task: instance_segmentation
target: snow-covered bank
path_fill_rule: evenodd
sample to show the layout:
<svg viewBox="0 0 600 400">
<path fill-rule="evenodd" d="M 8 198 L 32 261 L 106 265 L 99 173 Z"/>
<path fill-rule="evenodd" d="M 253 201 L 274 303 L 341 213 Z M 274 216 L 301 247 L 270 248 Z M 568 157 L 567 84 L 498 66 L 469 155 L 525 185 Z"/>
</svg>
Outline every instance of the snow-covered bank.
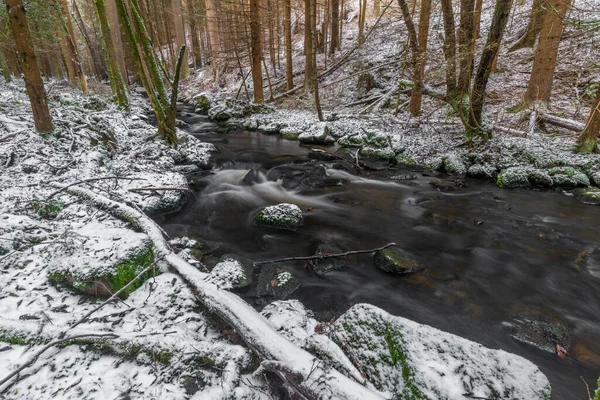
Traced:
<svg viewBox="0 0 600 400">
<path fill-rule="evenodd" d="M 152 269 L 126 299 L 110 303 L 71 331 L 72 335 L 111 334 L 110 338 L 91 336 L 57 346 L 26 368 L 17 381 L 0 388 L 8 398 L 106 398 L 120 392 L 131 398 L 269 398 L 277 392 L 278 379 L 265 380 L 264 370 L 277 370 L 293 382 L 301 370 L 303 380 L 319 398 L 342 398 L 342 390 L 358 385 L 351 398 L 392 398 L 408 389 L 419 398 L 454 398 L 442 385 L 451 379 L 455 390 L 495 397 L 494 391 L 531 394 L 531 398 L 545 398 L 548 381 L 534 365 L 516 355 L 484 349 L 475 343 L 391 316 L 366 304 L 353 307 L 332 326 L 296 316 L 307 312 L 297 303 L 274 303 L 268 310 L 291 309 L 268 323 L 238 297 L 218 289 L 212 281 L 227 279 L 228 274 L 199 272 L 185 262 L 190 252 L 173 255 L 155 224 L 146 230 L 132 217 L 125 221 L 115 218 L 120 205 L 139 214 L 135 209 L 157 214 L 178 209 L 188 184 L 183 173 L 209 167 L 213 148 L 180 131 L 181 143 L 172 149 L 164 145 L 145 121 L 140 107 L 127 116 L 106 103 L 103 110 L 84 108 L 91 102 L 98 104 L 102 100 L 75 95 L 62 95 L 51 104 L 58 130 L 53 136 L 41 137 L 34 133 L 21 86 L 2 87 L 0 105 L 3 109 L 0 154 L 3 170 L 0 191 L 0 237 L 3 254 L 0 258 L 0 308 L 6 320 L 0 326 L 0 362 L 11 372 L 98 304 L 98 297 L 106 297 L 163 256 L 178 267 L 179 274 Z M 421 364 L 413 346 L 438 347 L 436 337 L 452 348 L 471 347 L 493 357 L 475 359 L 486 373 L 458 368 L 440 370 L 438 365 L 447 361 L 434 351 L 427 353 L 431 363 Z M 214 302 L 220 298 L 227 300 L 228 318 L 237 317 L 235 310 L 246 310 L 245 318 L 237 321 L 246 330 L 229 328 L 205 306 L 218 310 Z M 370 344 L 356 349 L 357 339 L 343 333 L 365 325 L 372 328 L 376 354 L 371 354 Z M 397 378 L 387 387 L 374 374 L 373 363 Z M 181 277 L 206 291 L 202 302 Z M 303 344 L 288 336 L 286 331 L 304 329 Z M 253 351 L 269 355 L 260 369 Z M 240 337 L 253 333 L 249 348 L 241 344 Z M 98 201 L 85 201 L 81 193 L 96 194 Z M 296 366 L 272 361 L 278 358 L 296 361 Z M 433 377 L 442 371 L 446 375 L 444 382 Z M 514 376 L 530 376 L 530 381 L 515 380 Z M 69 190 L 56 189 L 80 182 Z M 401 347 L 402 337 L 412 339 Z M 393 330 L 381 336 L 389 324 Z M 399 379 L 407 374 L 416 379 Z M 397 346 L 387 342 L 389 335 Z M 376 322 L 370 314 L 381 316 Z M 510 372 L 502 368 L 510 363 Z M 469 350 L 460 357 L 470 357 Z"/>
</svg>

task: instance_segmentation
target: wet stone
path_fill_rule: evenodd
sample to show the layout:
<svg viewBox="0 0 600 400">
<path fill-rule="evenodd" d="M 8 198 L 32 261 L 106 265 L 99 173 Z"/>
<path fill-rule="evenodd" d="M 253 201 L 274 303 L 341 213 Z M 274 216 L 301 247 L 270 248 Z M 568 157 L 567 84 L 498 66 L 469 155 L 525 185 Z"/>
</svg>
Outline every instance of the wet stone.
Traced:
<svg viewBox="0 0 600 400">
<path fill-rule="evenodd" d="M 532 315 L 523 315 L 514 317 L 511 321 L 505 322 L 504 324 L 512 338 L 520 342 L 532 345 L 542 350 L 552 353 L 557 353 L 557 344 L 568 351 L 571 344 L 571 339 L 567 325 L 559 317 L 540 312 Z"/>
<path fill-rule="evenodd" d="M 296 290 L 300 287 L 300 283 L 296 277 L 289 270 L 277 266 L 273 264 L 269 264 L 262 267 L 257 280 L 257 286 L 256 293 L 257 297 L 275 297 L 278 299 L 284 299 L 288 297 Z"/>
<path fill-rule="evenodd" d="M 329 272 L 340 269 L 347 265 L 349 261 L 348 258 L 344 256 L 345 257 L 340 257 L 330 258 L 318 260 L 313 261 L 312 265 L 312 269 L 319 275 L 323 275 Z M 323 243 L 318 245 L 316 255 L 334 254 L 338 254 L 343 252 L 340 248 L 332 244 Z"/>
<path fill-rule="evenodd" d="M 303 215 L 301 210 L 297 205 L 286 203 L 282 203 L 277 205 L 264 208 L 257 214 L 254 220 L 254 224 L 258 226 L 278 229 L 296 231 L 303 223 Z"/>
<path fill-rule="evenodd" d="M 375 265 L 380 269 L 384 271 L 399 274 L 415 272 L 421 269 L 420 263 L 413 259 L 411 255 L 398 247 L 394 246 L 378 251 L 375 255 Z"/>
</svg>

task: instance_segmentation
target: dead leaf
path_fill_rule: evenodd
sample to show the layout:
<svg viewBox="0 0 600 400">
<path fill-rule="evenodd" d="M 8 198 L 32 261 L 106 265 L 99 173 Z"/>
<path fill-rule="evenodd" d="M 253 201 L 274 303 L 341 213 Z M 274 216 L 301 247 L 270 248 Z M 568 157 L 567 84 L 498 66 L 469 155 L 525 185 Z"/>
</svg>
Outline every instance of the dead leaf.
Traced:
<svg viewBox="0 0 600 400">
<path fill-rule="evenodd" d="M 556 352 L 559 357 L 563 359 L 565 359 L 567 354 L 568 354 L 567 350 L 558 344 L 556 344 Z"/>
<path fill-rule="evenodd" d="M 273 279 L 270 283 L 272 287 L 276 287 L 277 283 L 277 280 Z"/>
</svg>

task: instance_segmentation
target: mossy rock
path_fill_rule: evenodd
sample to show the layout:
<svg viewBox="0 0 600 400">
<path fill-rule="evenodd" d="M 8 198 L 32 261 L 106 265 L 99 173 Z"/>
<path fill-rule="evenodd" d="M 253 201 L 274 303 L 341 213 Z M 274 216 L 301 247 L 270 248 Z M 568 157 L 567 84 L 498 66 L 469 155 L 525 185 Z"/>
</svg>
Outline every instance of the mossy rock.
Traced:
<svg viewBox="0 0 600 400">
<path fill-rule="evenodd" d="M 317 274 L 322 275 L 342 268 L 347 265 L 349 261 L 347 257 L 343 256 L 343 257 L 328 258 L 322 259 L 318 259 L 313 262 L 312 268 Z M 336 254 L 342 253 L 342 250 L 338 247 L 333 244 L 323 243 L 318 245 L 316 252 L 317 255 Z"/>
<path fill-rule="evenodd" d="M 301 210 L 297 205 L 286 203 L 282 203 L 277 205 L 264 208 L 257 214 L 254 220 L 254 224 L 257 226 L 286 230 L 296 231 L 303 225 L 303 215 Z"/>
<path fill-rule="evenodd" d="M 300 134 L 297 139 L 303 144 L 316 145 L 328 145 L 333 143 L 336 141 L 329 134 L 329 128 L 327 124 L 323 122 L 319 122 Z"/>
<path fill-rule="evenodd" d="M 555 186 L 563 187 L 590 186 L 590 181 L 586 174 L 577 169 L 570 167 L 555 167 L 550 169 L 549 173 L 553 180 Z"/>
<path fill-rule="evenodd" d="M 154 262 L 155 257 L 151 240 L 144 234 L 121 228 L 115 228 L 99 223 L 91 223 L 73 232 L 75 236 L 68 238 L 69 245 L 58 243 L 53 244 L 44 249 L 44 255 L 48 260 L 48 278 L 52 283 L 64 285 L 78 292 L 98 297 L 108 297 L 128 284 L 143 270 Z M 158 268 L 152 268 L 139 278 L 121 294 L 123 298 L 142 285 L 145 280 L 160 273 Z"/>
<path fill-rule="evenodd" d="M 247 286 L 251 284 L 254 270 L 253 262 L 246 258 L 232 254 L 226 254 L 221 257 L 220 262 L 216 264 L 212 271 L 211 270 L 209 281 L 224 289 L 239 289 Z"/>
<path fill-rule="evenodd" d="M 293 273 L 287 269 L 279 267 L 273 264 L 263 266 L 258 276 L 256 294 L 259 297 L 275 297 L 279 299 L 285 299 L 291 295 L 296 290 L 300 287 L 300 283 Z"/>
<path fill-rule="evenodd" d="M 496 182 L 499 187 L 506 188 L 513 188 L 526 187 L 530 185 L 528 177 L 528 169 L 524 167 L 512 167 L 502 171 L 499 175 Z"/>
<path fill-rule="evenodd" d="M 338 139 L 338 144 L 342 146 L 349 147 L 360 147 L 364 146 L 365 142 L 367 139 L 366 135 L 363 133 L 356 133 L 358 134 L 348 135 L 344 136 Z"/>
<path fill-rule="evenodd" d="M 461 158 L 461 157 L 456 154 L 449 154 L 443 158 L 443 166 L 445 171 L 449 174 L 460 177 L 464 177 L 467 172 L 467 167 L 465 163 Z"/>
<path fill-rule="evenodd" d="M 498 174 L 496 169 L 494 166 L 487 164 L 474 164 L 469 167 L 467 171 L 467 175 L 475 178 L 484 179 L 496 179 Z"/>
<path fill-rule="evenodd" d="M 212 104 L 212 96 L 211 96 L 207 93 L 204 92 L 194 96 L 193 101 L 194 105 L 201 111 L 205 112 L 209 110 Z"/>
<path fill-rule="evenodd" d="M 554 185 L 554 181 L 552 177 L 547 173 L 541 170 L 533 169 L 533 168 L 528 170 L 527 175 L 529 183 L 534 186 L 545 187 L 551 187 Z"/>
<path fill-rule="evenodd" d="M 583 188 L 577 189 L 572 192 L 575 197 L 582 202 L 586 204 L 600 205 L 600 188 L 590 187 L 588 188 Z"/>
<path fill-rule="evenodd" d="M 408 253 L 397 247 L 390 247 L 378 251 L 375 255 L 375 265 L 380 269 L 384 271 L 399 274 L 415 272 L 422 268 L 418 262 Z"/>
<path fill-rule="evenodd" d="M 506 398 L 546 400 L 551 392 L 549 381 L 535 365 L 522 357 L 499 350 L 488 349 L 479 344 L 449 333 L 390 314 L 374 306 L 366 304 L 356 304 L 334 322 L 330 336 L 350 358 L 375 388 L 386 393 L 388 398 L 407 399 L 453 400 L 463 397 L 466 392 L 474 397 L 494 399 Z"/>
</svg>

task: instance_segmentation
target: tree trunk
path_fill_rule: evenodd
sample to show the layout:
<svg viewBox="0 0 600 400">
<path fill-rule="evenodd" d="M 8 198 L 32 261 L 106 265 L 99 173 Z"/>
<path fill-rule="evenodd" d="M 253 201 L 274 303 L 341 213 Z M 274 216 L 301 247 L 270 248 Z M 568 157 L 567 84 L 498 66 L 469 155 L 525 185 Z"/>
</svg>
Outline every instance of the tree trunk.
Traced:
<svg viewBox="0 0 600 400">
<path fill-rule="evenodd" d="M 304 44 L 305 66 L 305 90 L 307 94 L 312 87 L 313 71 L 313 59 L 312 55 L 313 51 L 313 33 L 311 13 L 311 0 L 305 0 L 305 33 Z"/>
<path fill-rule="evenodd" d="M 39 133 L 45 133 L 52 132 L 54 128 L 51 119 L 47 102 L 46 92 L 43 83 L 37 61 L 33 45 L 32 39 L 27 22 L 25 9 L 22 0 L 5 0 L 10 27 L 13 33 L 18 54 L 20 55 L 20 62 L 32 108 L 35 126 Z"/>
<path fill-rule="evenodd" d="M 311 55 L 312 61 L 312 75 L 310 80 L 312 88 L 314 92 L 314 96 L 315 106 L 317 111 L 318 121 L 324 121 L 320 100 L 319 89 L 319 84 L 317 76 L 316 47 L 317 36 L 316 31 L 317 20 L 316 16 L 317 12 L 317 0 L 313 0 L 310 9 L 312 37 Z"/>
<path fill-rule="evenodd" d="M 86 43 L 88 49 L 90 53 L 90 56 L 93 62 L 94 70 L 96 77 L 100 80 L 108 78 L 108 74 L 106 70 L 106 67 L 102 59 L 101 52 L 96 43 L 91 41 L 90 37 L 76 2 L 77 1 L 73 0 L 72 1 L 73 14 L 77 25 Z"/>
<path fill-rule="evenodd" d="M 532 71 L 525 96 L 525 103 L 531 103 L 539 100 L 547 102 L 550 99 L 552 87 L 554 70 L 556 65 L 558 50 L 564 26 L 563 20 L 571 4 L 571 0 L 548 0 L 549 12 L 545 14 L 539 40 L 535 52 Z"/>
<path fill-rule="evenodd" d="M 173 20 L 176 35 L 177 45 L 178 49 L 185 48 L 187 49 L 186 43 L 185 32 L 184 20 L 182 16 L 181 7 L 181 0 L 171 0 Z M 183 55 L 183 61 L 182 61 L 180 74 L 183 79 L 187 78 L 190 74 L 188 54 L 186 49 Z"/>
<path fill-rule="evenodd" d="M 59 2 L 64 24 L 63 30 L 65 31 L 67 50 L 68 50 L 69 60 L 83 92 L 87 94 L 89 92 L 86 77 L 83 70 L 76 43 L 75 34 L 70 13 L 69 10 L 67 0 L 59 0 Z"/>
<path fill-rule="evenodd" d="M 546 0 L 533 0 L 533 3 L 529 18 L 528 25 L 525 34 L 510 48 L 509 52 L 515 51 L 522 48 L 530 48 L 534 46 L 535 40 L 542 27 L 542 24 L 546 10 Z"/>
<path fill-rule="evenodd" d="M 476 0 L 475 6 L 474 19 L 474 40 L 476 41 L 480 36 L 481 12 L 482 13 L 483 0 Z"/>
<path fill-rule="evenodd" d="M 421 94 L 423 88 L 422 75 L 420 72 L 419 62 L 421 54 L 420 45 L 409 8 L 406 0 L 398 0 L 408 32 L 408 36 L 412 55 L 411 58 L 411 64 L 413 72 L 414 84 L 411 94 L 411 115 L 417 115 L 420 108 Z M 423 0 L 424 3 L 428 2 L 429 12 L 426 14 L 430 15 L 430 8 L 431 2 L 427 0 Z M 429 18 L 427 18 L 427 26 L 419 26 L 428 30 L 428 22 Z M 426 42 L 426 33 L 425 35 L 425 44 Z M 416 106 L 418 100 L 418 106 Z"/>
<path fill-rule="evenodd" d="M 219 77 L 218 71 L 219 67 L 220 43 L 219 38 L 218 23 L 216 13 L 216 5 L 215 0 L 206 0 L 206 8 L 207 26 L 208 34 L 210 42 L 211 56 L 211 62 L 213 70 L 213 76 L 215 77 L 215 81 L 218 81 Z"/>
<path fill-rule="evenodd" d="M 5 80 L 8 83 L 12 82 L 12 79 L 10 71 L 7 65 L 3 55 L 1 51 L 0 52 L 0 69 Z"/>
<path fill-rule="evenodd" d="M 452 0 L 441 0 L 441 5 L 444 23 L 444 44 L 443 48 L 446 64 L 446 84 L 447 88 L 446 93 L 447 97 L 452 97 L 456 92 L 457 88 L 456 77 L 456 41 L 454 17 L 452 6 Z"/>
<path fill-rule="evenodd" d="M 274 11 L 273 0 L 267 0 L 267 23 L 269 38 L 268 44 L 270 61 L 273 72 L 274 78 L 277 78 L 276 60 L 275 49 L 275 45 L 276 39 L 274 21 L 275 20 Z"/>
<path fill-rule="evenodd" d="M 380 13 L 380 0 L 374 0 L 374 8 L 373 6 L 374 15 L 376 18 L 379 17 Z"/>
<path fill-rule="evenodd" d="M 199 41 L 200 34 L 197 21 L 196 20 L 195 6 L 194 4 L 195 0 L 188 0 L 187 3 L 188 19 L 190 28 L 191 44 L 191 51 L 194 62 L 195 68 L 200 68 L 202 65 L 202 58 L 200 40 Z"/>
<path fill-rule="evenodd" d="M 600 88 L 599 88 L 596 100 L 585 127 L 577 139 L 577 151 L 583 153 L 598 153 L 599 151 L 597 142 L 600 132 Z"/>
<path fill-rule="evenodd" d="M 108 19 L 108 23 L 111 28 L 111 35 L 115 57 L 124 83 L 126 87 L 128 86 L 127 71 L 120 26 L 119 25 L 118 17 L 115 0 L 101 0 L 105 3 L 106 15 Z"/>
<path fill-rule="evenodd" d="M 359 0 L 359 6 L 358 33 L 358 44 L 361 45 L 364 43 L 364 32 L 366 17 L 367 0 Z"/>
<path fill-rule="evenodd" d="M 250 0 L 250 15 L 251 23 L 250 21 L 251 37 L 251 51 L 253 90 L 255 104 L 264 102 L 263 85 L 261 63 L 262 56 L 261 35 L 259 0 Z"/>
<path fill-rule="evenodd" d="M 284 0 L 284 24 L 285 46 L 286 68 L 286 90 L 290 90 L 294 87 L 293 76 L 292 46 L 291 18 L 291 0 Z"/>
<path fill-rule="evenodd" d="M 116 96 L 118 105 L 129 111 L 129 97 L 127 91 L 117 60 L 111 30 L 106 13 L 105 0 L 94 0 L 94 3 L 100 27 L 101 35 L 106 62 L 108 68 L 109 78 L 113 92 Z"/>
<path fill-rule="evenodd" d="M 419 24 L 418 42 L 419 48 L 419 56 L 414 73 L 414 79 L 415 85 L 411 91 L 410 108 L 411 115 L 416 116 L 420 114 L 422 98 L 422 92 L 423 78 L 426 61 L 426 52 L 430 18 L 431 14 L 431 0 L 421 0 L 421 6 Z"/>
<path fill-rule="evenodd" d="M 340 19 L 339 0 L 331 0 L 331 34 L 330 32 L 331 39 L 329 53 L 333 55 L 339 46 L 339 33 L 340 35 L 339 29 Z"/>
<path fill-rule="evenodd" d="M 487 83 L 492 70 L 493 63 L 497 56 L 499 51 L 502 38 L 505 30 L 513 0 L 497 0 L 487 41 L 482 54 L 477 71 L 474 82 L 471 95 L 471 111 L 469 115 L 469 121 L 467 129 L 467 137 L 472 138 L 475 134 L 479 134 L 483 136 L 487 135 L 482 127 L 482 118 L 483 104 Z"/>
<path fill-rule="evenodd" d="M 459 66 L 460 70 L 458 78 L 458 91 L 463 94 L 469 93 L 474 53 L 474 12 L 475 0 L 461 0 L 460 21 L 458 32 L 458 38 L 460 58 Z"/>
</svg>

